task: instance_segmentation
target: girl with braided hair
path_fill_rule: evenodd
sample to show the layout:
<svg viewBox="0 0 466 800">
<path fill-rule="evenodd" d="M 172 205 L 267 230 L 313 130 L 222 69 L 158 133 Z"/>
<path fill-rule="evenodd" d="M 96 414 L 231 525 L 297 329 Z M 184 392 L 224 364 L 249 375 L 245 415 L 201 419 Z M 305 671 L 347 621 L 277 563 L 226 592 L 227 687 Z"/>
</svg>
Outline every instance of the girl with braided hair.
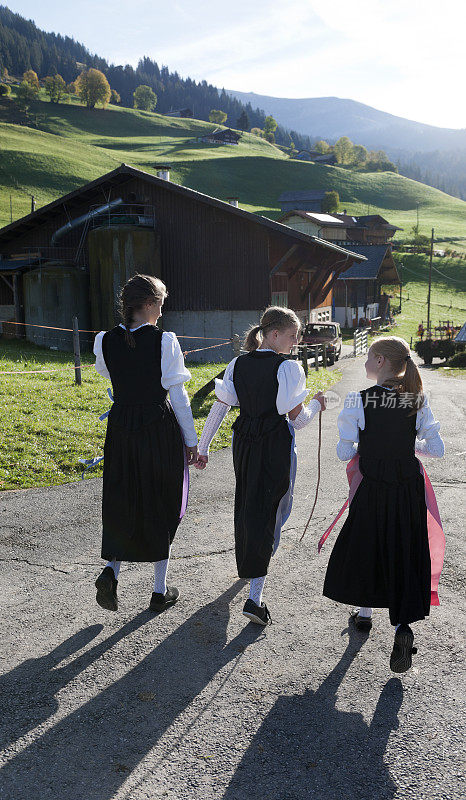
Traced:
<svg viewBox="0 0 466 800">
<path fill-rule="evenodd" d="M 222 380 L 216 380 L 216 400 L 207 418 L 200 441 L 197 468 L 204 469 L 208 461 L 209 445 L 231 406 L 240 405 L 240 413 L 233 425 L 233 459 L 236 481 L 234 516 L 236 560 L 239 578 L 250 579 L 250 592 L 242 613 L 253 622 L 266 626 L 270 619 L 268 608 L 262 601 L 262 594 L 271 556 L 277 551 L 282 527 L 291 512 L 296 465 L 295 429 L 304 428 L 325 405 L 323 394 L 318 391 L 307 408 L 302 405 L 308 393 L 303 367 L 296 361 L 287 360 L 283 354 L 289 354 L 298 341 L 301 322 L 291 309 L 270 306 L 261 317 L 260 324 L 252 327 L 246 334 L 243 348 L 249 352 L 233 359 L 227 367 Z"/>
<path fill-rule="evenodd" d="M 121 561 L 154 562 L 154 584 L 149 609 L 160 612 L 177 601 L 180 592 L 174 587 L 167 587 L 166 578 L 171 545 L 187 504 L 189 476 L 188 465 L 195 463 L 197 456 L 197 438 L 189 400 L 183 384 L 190 379 L 176 335 L 159 329 L 157 325 L 167 293 L 166 284 L 151 275 L 137 274 L 123 286 L 120 297 L 120 312 L 123 322 L 107 332 L 102 331 L 95 337 L 94 350 L 97 372 L 112 382 L 114 401 L 109 413 L 104 452 L 102 515 L 103 523 L 102 556 L 108 563 L 96 581 L 97 603 L 106 609 L 116 611 L 118 607 L 117 582 Z"/>
<path fill-rule="evenodd" d="M 396 633 L 389 664 L 393 672 L 404 672 L 411 667 L 414 637 L 410 624 L 428 617 L 431 605 L 438 605 L 438 584 L 443 558 L 445 540 L 432 486 L 416 455 L 438 457 L 444 456 L 444 445 L 423 388 L 422 379 L 405 340 L 394 336 L 378 338 L 371 346 L 365 366 L 367 377 L 377 382 L 368 389 L 348 394 L 338 420 L 340 439 L 336 449 L 340 460 L 350 461 L 347 471 L 350 488 L 349 514 L 333 547 L 326 574 L 323 593 L 330 599 L 359 607 L 351 616 L 358 629 L 367 632 L 372 628 L 372 607 L 387 608 Z M 333 522 L 322 538 L 322 543 L 332 528 Z"/>
</svg>

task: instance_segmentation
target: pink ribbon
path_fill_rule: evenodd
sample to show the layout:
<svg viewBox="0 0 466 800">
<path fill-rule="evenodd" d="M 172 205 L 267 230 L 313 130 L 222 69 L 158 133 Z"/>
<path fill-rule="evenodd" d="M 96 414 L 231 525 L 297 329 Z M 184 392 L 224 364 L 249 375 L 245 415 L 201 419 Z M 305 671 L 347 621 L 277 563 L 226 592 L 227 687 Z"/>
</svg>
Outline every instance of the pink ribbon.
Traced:
<svg viewBox="0 0 466 800">
<path fill-rule="evenodd" d="M 431 563 L 431 606 L 439 606 L 438 588 L 440 576 L 444 560 L 445 544 L 445 537 L 441 522 L 434 490 L 422 463 L 418 460 L 420 465 L 420 469 L 424 479 L 429 547 Z M 352 501 L 363 476 L 359 469 L 359 454 L 356 454 L 347 465 L 346 471 L 349 487 L 349 496 L 335 518 L 319 540 L 318 545 L 319 554 L 323 545 L 336 524 Z"/>
</svg>

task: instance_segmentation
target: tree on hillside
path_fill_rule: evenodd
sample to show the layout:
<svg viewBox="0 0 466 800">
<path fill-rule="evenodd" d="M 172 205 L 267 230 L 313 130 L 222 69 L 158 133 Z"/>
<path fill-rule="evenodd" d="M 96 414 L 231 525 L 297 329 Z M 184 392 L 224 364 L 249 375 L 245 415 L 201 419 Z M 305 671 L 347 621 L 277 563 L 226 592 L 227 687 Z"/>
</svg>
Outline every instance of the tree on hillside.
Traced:
<svg viewBox="0 0 466 800">
<path fill-rule="evenodd" d="M 11 93 L 11 88 L 8 84 L 0 83 L 0 96 L 9 96 Z"/>
<path fill-rule="evenodd" d="M 110 102 L 113 104 L 119 104 L 121 101 L 121 97 L 119 93 L 115 90 L 111 88 L 111 97 Z"/>
<path fill-rule="evenodd" d="M 340 201 L 338 191 L 326 191 L 322 203 L 322 211 L 328 213 L 334 213 L 338 212 L 339 204 Z"/>
<path fill-rule="evenodd" d="M 135 90 L 133 94 L 133 99 L 134 107 L 141 110 L 150 111 L 154 110 L 157 104 L 157 96 L 148 85 L 139 85 Z"/>
<path fill-rule="evenodd" d="M 70 82 L 67 86 L 67 92 L 72 95 L 77 95 L 78 92 L 76 82 Z"/>
<path fill-rule="evenodd" d="M 209 113 L 209 121 L 213 123 L 220 124 L 224 124 L 227 119 L 227 113 L 217 109 L 211 109 Z"/>
<path fill-rule="evenodd" d="M 250 133 L 261 138 L 263 138 L 264 134 L 264 132 L 261 128 L 257 127 L 252 127 Z"/>
<path fill-rule="evenodd" d="M 354 147 L 352 141 L 348 137 L 344 136 L 337 140 L 334 146 L 334 151 L 337 158 L 337 162 L 340 164 L 351 164 L 353 157 L 353 149 Z"/>
<path fill-rule="evenodd" d="M 353 150 L 353 163 L 357 165 L 362 165 L 366 163 L 368 156 L 368 152 L 366 148 L 362 145 L 354 145 Z"/>
<path fill-rule="evenodd" d="M 20 85 L 16 89 L 16 95 L 15 100 L 17 104 L 26 114 L 32 104 L 37 100 L 39 94 L 39 90 L 25 81 L 22 81 Z"/>
<path fill-rule="evenodd" d="M 45 85 L 45 90 L 49 97 L 51 102 L 58 104 L 62 98 L 62 97 L 67 96 L 68 92 L 66 84 L 63 78 L 59 74 L 52 76 L 47 76 L 44 81 Z"/>
<path fill-rule="evenodd" d="M 86 105 L 88 109 L 94 109 L 96 104 L 100 104 L 104 107 L 108 104 L 111 94 L 110 86 L 106 77 L 100 70 L 91 68 L 82 72 L 77 78 L 76 83 L 77 93 L 82 103 Z"/>
<path fill-rule="evenodd" d="M 23 73 L 23 81 L 25 82 L 33 88 L 37 89 L 37 93 L 40 87 L 39 80 L 37 74 L 34 70 L 30 69 Z"/>
<path fill-rule="evenodd" d="M 249 119 L 245 109 L 244 108 L 240 116 L 237 121 L 237 128 L 240 130 L 247 131 L 249 128 Z"/>
<path fill-rule="evenodd" d="M 329 152 L 331 148 L 329 144 L 324 140 L 318 140 L 315 144 L 313 148 L 313 149 L 322 154 L 325 154 Z"/>
</svg>

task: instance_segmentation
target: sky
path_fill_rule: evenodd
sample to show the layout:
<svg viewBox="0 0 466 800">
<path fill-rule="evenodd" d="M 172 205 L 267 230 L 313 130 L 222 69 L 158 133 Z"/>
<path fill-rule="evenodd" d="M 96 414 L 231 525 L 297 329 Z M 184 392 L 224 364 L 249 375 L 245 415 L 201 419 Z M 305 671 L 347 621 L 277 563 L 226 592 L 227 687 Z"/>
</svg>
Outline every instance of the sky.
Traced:
<svg viewBox="0 0 466 800">
<path fill-rule="evenodd" d="M 184 76 L 207 81 L 218 87 L 278 97 L 296 98 L 334 96 L 358 101 L 398 116 L 441 127 L 466 128 L 466 105 L 464 98 L 465 57 L 463 0 L 331 0 L 234 0 L 230 3 L 213 0 L 75 0 L 68 2 L 61 0 L 0 0 L 12 10 L 34 21 L 42 29 L 71 36 L 110 62 L 135 65 L 144 54 Z"/>
</svg>

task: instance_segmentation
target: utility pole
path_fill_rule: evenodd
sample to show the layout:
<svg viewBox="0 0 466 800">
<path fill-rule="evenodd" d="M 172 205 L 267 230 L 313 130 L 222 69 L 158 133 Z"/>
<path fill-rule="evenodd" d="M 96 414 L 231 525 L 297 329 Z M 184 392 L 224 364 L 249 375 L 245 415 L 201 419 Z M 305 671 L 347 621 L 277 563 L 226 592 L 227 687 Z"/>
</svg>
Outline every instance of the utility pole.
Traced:
<svg viewBox="0 0 466 800">
<path fill-rule="evenodd" d="M 433 249 L 434 239 L 434 229 L 432 229 L 431 234 L 430 260 L 429 273 L 429 284 L 428 288 L 427 309 L 427 336 L 431 335 L 430 334 L 430 316 L 431 294 L 431 288 L 432 266 Z"/>
<path fill-rule="evenodd" d="M 400 262 L 400 289 L 399 306 L 399 310 L 401 313 L 402 307 L 402 272 L 403 264 L 404 263 Z"/>
<path fill-rule="evenodd" d="M 10 221 L 12 224 L 13 220 L 12 201 L 12 196 L 10 193 Z"/>
</svg>

